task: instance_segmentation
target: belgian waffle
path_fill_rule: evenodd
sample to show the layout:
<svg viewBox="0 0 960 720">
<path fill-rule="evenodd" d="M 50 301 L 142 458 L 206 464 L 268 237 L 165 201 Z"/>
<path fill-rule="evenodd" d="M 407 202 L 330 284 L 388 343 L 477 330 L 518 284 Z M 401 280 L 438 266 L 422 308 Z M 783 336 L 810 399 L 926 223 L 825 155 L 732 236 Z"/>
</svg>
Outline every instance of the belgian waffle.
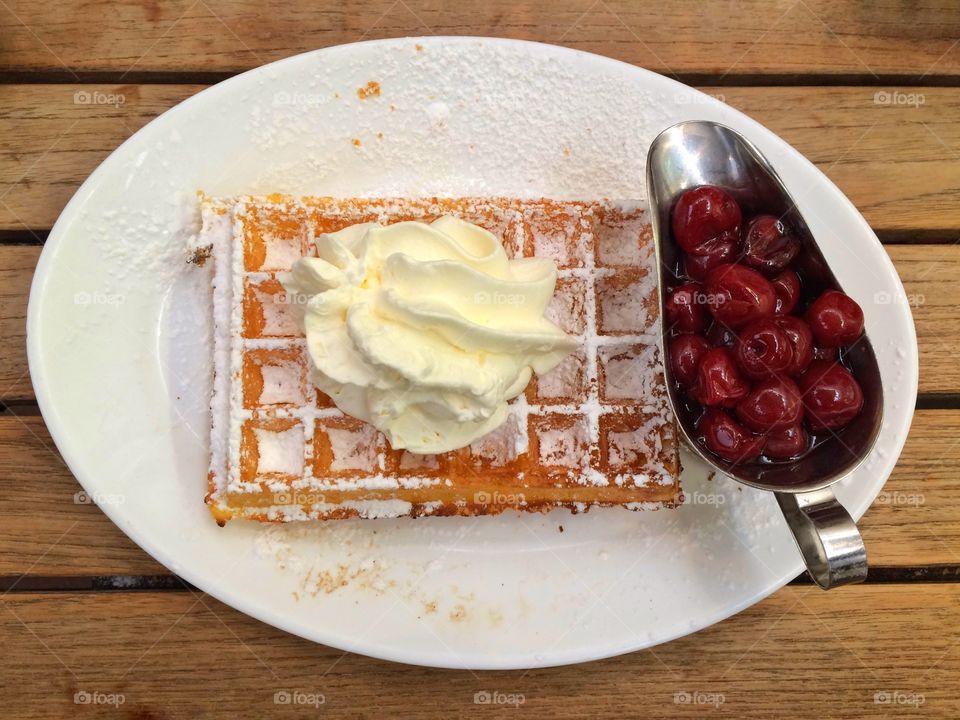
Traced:
<svg viewBox="0 0 960 720">
<path fill-rule="evenodd" d="M 658 341 L 659 322 L 652 237 L 644 209 L 624 203 L 507 199 L 350 199 L 271 197 L 202 198 L 202 228 L 197 245 L 213 257 L 214 377 L 208 504 L 218 523 L 233 518 L 273 521 L 375 517 L 496 514 L 507 509 L 540 511 L 564 506 L 576 512 L 610 504 L 635 509 L 677 506 L 680 498 L 677 434 L 667 402 Z M 308 381 L 308 360 L 293 298 L 288 298 L 278 276 L 304 255 L 313 254 L 313 237 L 361 222 L 392 223 L 407 220 L 430 222 L 443 214 L 454 214 L 499 236 L 510 257 L 535 255 L 554 259 L 559 269 L 557 289 L 546 316 L 580 340 L 580 347 L 552 371 L 533 380 L 525 393 L 512 402 L 507 422 L 462 450 L 436 455 L 419 455 L 391 448 L 374 426 L 345 415 Z"/>
</svg>

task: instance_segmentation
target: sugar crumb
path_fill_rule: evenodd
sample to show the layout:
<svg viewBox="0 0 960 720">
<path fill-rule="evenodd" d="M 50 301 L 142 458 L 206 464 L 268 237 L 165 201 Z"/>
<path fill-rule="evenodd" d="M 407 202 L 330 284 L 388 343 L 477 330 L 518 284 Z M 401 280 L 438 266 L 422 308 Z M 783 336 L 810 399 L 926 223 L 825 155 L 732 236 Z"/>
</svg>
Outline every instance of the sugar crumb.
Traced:
<svg viewBox="0 0 960 720">
<path fill-rule="evenodd" d="M 371 80 L 364 86 L 357 89 L 357 95 L 361 100 L 365 100 L 371 97 L 379 97 L 381 94 L 381 87 L 378 82 Z"/>
</svg>

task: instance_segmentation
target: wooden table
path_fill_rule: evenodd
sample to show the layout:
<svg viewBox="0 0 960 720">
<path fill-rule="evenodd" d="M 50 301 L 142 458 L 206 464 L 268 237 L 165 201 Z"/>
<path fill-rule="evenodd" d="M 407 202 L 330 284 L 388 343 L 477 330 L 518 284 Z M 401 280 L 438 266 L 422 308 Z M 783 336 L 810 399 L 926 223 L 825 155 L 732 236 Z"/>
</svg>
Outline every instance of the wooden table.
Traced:
<svg viewBox="0 0 960 720">
<path fill-rule="evenodd" d="M 498 709 L 474 705 L 474 694 L 483 690 L 524 695 L 520 712 L 557 718 L 583 716 L 701 717 L 713 713 L 742 718 L 960 717 L 960 492 L 954 476 L 960 462 L 960 365 L 955 357 L 960 330 L 960 9 L 950 0 L 847 2 L 808 0 L 773 2 L 628 2 L 617 0 L 487 0 L 361 0 L 320 4 L 299 0 L 274 6 L 237 0 L 39 2 L 0 0 L 0 399 L 0 593 L 0 708 L 15 717 L 175 717 L 318 714 L 313 707 L 276 705 L 273 693 L 284 688 L 313 688 L 324 694 L 323 715 L 445 717 Z M 112 149 L 156 115 L 211 83 L 260 64 L 306 50 L 364 39 L 428 34 L 487 35 L 538 40 L 608 55 L 700 86 L 768 126 L 815 162 L 866 215 L 895 263 L 914 304 L 921 359 L 920 400 L 908 444 L 885 490 L 861 523 L 873 566 L 867 583 L 826 594 L 801 579 L 731 620 L 663 647 L 576 667 L 520 672 L 453 672 L 407 667 L 348 654 L 286 635 L 185 586 L 123 535 L 95 506 L 73 502 L 79 486 L 58 456 L 35 405 L 25 354 L 25 312 L 30 281 L 47 232 L 76 188 Z M 81 90 L 123 94 L 120 106 L 76 104 L 73 95 Z M 74 694 L 83 690 L 123 695 L 123 705 L 75 705 Z"/>
</svg>

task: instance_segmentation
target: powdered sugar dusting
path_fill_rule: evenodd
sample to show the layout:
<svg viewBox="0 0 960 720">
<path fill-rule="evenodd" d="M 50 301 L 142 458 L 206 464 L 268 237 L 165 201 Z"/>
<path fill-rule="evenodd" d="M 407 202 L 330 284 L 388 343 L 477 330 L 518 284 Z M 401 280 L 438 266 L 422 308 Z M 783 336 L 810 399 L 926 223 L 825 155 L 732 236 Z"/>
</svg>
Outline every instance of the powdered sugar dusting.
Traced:
<svg viewBox="0 0 960 720">
<path fill-rule="evenodd" d="M 590 443 L 588 425 L 585 418 L 578 418 L 568 427 L 542 429 L 538 432 L 539 460 L 543 465 L 568 467 L 585 466 L 589 458 L 588 450 Z"/>
<path fill-rule="evenodd" d="M 372 473 L 376 471 L 378 463 L 376 436 L 376 430 L 371 426 L 365 424 L 362 428 L 350 429 L 329 427 L 326 432 L 332 446 L 333 460 L 330 468 L 335 471 L 355 471 L 359 473 Z"/>
<path fill-rule="evenodd" d="M 598 350 L 599 361 L 603 367 L 605 380 L 604 385 L 604 393 L 606 400 L 630 402 L 638 398 L 649 398 L 655 396 L 654 387 L 663 382 L 662 376 L 650 370 L 660 367 L 659 349 L 657 345 L 649 344 L 618 344 L 601 346 Z"/>
<path fill-rule="evenodd" d="M 277 432 L 270 432 L 259 429 L 254 429 L 258 452 L 258 474 L 267 475 L 275 473 L 284 475 L 297 476 L 302 475 L 304 466 L 303 451 L 304 434 L 301 426 L 296 426 L 288 430 Z"/>
<path fill-rule="evenodd" d="M 623 432 L 611 432 L 608 460 L 612 467 L 628 467 L 652 457 L 656 457 L 661 449 L 661 443 L 659 434 L 651 422 L 636 429 Z"/>
<path fill-rule="evenodd" d="M 260 368 L 263 385 L 263 391 L 259 398 L 259 402 L 266 405 L 277 404 L 303 404 L 307 398 L 305 394 L 299 366 L 291 363 L 272 365 L 265 365 Z"/>
<path fill-rule="evenodd" d="M 583 394 L 585 385 L 585 370 L 586 356 L 581 348 L 569 356 L 550 372 L 536 378 L 536 394 L 538 398 L 550 401 L 563 400 L 572 401 Z"/>
<path fill-rule="evenodd" d="M 589 91 L 570 93 L 570 87 L 583 87 L 583 79 L 563 63 L 504 44 L 479 39 L 471 42 L 470 50 L 434 42 L 425 53 L 409 52 L 401 46 L 384 48 L 376 73 L 383 93 L 374 101 L 355 98 L 356 80 L 335 73 L 317 72 L 297 92 L 280 95 L 271 103 L 252 106 L 245 125 L 254 144 L 277 158 L 247 192 L 287 192 L 295 194 L 389 195 L 504 195 L 532 198 L 546 194 L 561 198 L 644 197 L 644 158 L 654 135 L 669 123 L 664 98 L 602 72 L 589 79 Z M 322 129 L 330 112 L 351 113 L 351 135 L 333 139 Z M 550 256 L 565 254 L 561 238 L 541 238 L 538 254 Z M 544 172 L 562 175 L 563 181 L 544 193 Z M 582 122 L 569 122 L 570 117 L 589 118 L 589 132 L 582 132 Z M 357 167 L 357 152 L 369 170 Z M 495 142 L 476 142 L 481 137 L 496 138 Z M 456 157 L 455 164 L 438 159 Z"/>
<path fill-rule="evenodd" d="M 498 428 L 471 444 L 471 450 L 473 454 L 488 461 L 495 467 L 502 467 L 516 459 L 526 448 L 519 445 L 517 439 L 521 437 L 526 438 L 526 418 L 520 419 L 515 407 L 504 423 Z"/>
</svg>

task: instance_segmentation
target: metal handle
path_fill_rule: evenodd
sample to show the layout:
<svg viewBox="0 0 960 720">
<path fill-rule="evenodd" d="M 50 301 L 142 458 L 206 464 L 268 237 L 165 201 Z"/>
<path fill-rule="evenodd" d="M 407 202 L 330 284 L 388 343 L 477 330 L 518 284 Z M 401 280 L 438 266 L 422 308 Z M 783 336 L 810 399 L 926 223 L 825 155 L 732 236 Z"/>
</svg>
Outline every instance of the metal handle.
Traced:
<svg viewBox="0 0 960 720">
<path fill-rule="evenodd" d="M 798 545 L 810 576 L 824 590 L 837 586 L 864 581 L 867 575 L 867 561 L 864 543 L 853 519 L 835 497 L 831 489 L 827 487 L 816 491 L 797 493 L 775 493 L 776 498 Z"/>
</svg>

